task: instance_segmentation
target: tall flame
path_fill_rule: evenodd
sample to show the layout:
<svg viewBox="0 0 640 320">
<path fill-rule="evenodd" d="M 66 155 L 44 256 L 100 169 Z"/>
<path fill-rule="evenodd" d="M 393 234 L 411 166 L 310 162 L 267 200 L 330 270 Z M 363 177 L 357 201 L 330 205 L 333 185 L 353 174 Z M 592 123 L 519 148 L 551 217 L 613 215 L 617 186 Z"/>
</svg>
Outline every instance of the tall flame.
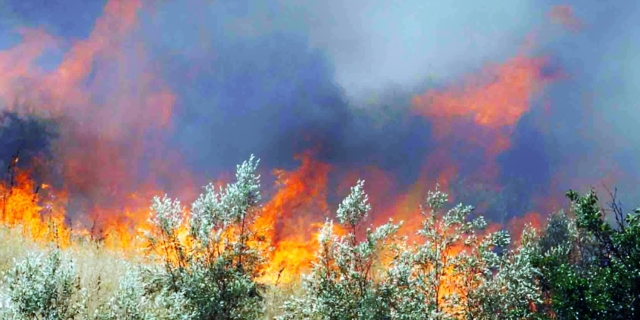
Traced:
<svg viewBox="0 0 640 320">
<path fill-rule="evenodd" d="M 314 258 L 317 240 L 314 236 L 323 216 L 328 216 L 328 206 L 326 202 L 327 188 L 327 182 L 330 166 L 315 159 L 310 151 L 295 157 L 302 162 L 298 169 L 290 172 L 281 170 L 276 170 L 278 190 L 264 206 L 260 217 L 256 222 L 256 227 L 266 231 L 266 235 L 274 250 L 271 254 L 269 268 L 267 275 L 268 280 L 286 282 L 297 276 L 301 269 L 306 269 Z"/>
</svg>

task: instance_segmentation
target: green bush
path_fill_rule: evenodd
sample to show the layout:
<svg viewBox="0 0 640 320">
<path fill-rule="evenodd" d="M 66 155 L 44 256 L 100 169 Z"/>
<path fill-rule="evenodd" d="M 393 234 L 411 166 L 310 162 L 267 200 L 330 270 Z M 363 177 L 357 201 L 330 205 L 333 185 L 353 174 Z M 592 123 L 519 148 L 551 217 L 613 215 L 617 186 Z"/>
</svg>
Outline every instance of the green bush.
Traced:
<svg viewBox="0 0 640 320">
<path fill-rule="evenodd" d="M 350 195 L 340 204 L 337 215 L 341 227 L 348 233 L 344 237 L 338 237 L 334 232 L 334 227 L 331 221 L 326 222 L 321 231 L 319 239 L 320 248 L 317 254 L 318 260 L 314 263 L 312 273 L 303 280 L 304 296 L 285 302 L 285 314 L 279 319 L 380 319 L 385 313 L 379 300 L 379 285 L 373 280 L 374 274 L 374 264 L 382 251 L 388 244 L 392 236 L 397 230 L 399 226 L 389 223 L 374 230 L 366 229 L 363 239 L 357 238 L 363 220 L 371 209 L 367 196 L 363 190 L 364 181 L 359 181 L 357 185 L 351 189 Z"/>
<path fill-rule="evenodd" d="M 424 217 L 423 226 L 416 234 L 422 239 L 418 243 L 407 244 L 406 239 L 398 239 L 394 235 L 399 226 L 389 223 L 374 230 L 367 229 L 363 240 L 357 240 L 360 224 L 371 208 L 362 189 L 363 183 L 359 182 L 339 207 L 337 214 L 340 225 L 348 234 L 341 238 L 334 234 L 332 222 L 327 222 L 321 231 L 319 252 L 311 274 L 303 278 L 304 295 L 287 301 L 283 307 L 285 313 L 280 319 L 497 319 L 530 319 L 536 316 L 531 304 L 540 301 L 538 288 L 532 277 L 538 273 L 532 262 L 536 234 L 528 228 L 523 236 L 522 246 L 513 251 L 505 251 L 510 238 L 506 232 L 488 233 L 482 238 L 476 233 L 487 226 L 482 217 L 470 219 L 473 207 L 458 205 L 443 214 L 439 212 L 447 202 L 447 195 L 438 190 L 429 193 L 426 206 L 421 210 Z M 386 250 L 392 258 L 374 271 L 373 265 Z M 496 249 L 504 250 L 500 255 Z"/>
<path fill-rule="evenodd" d="M 228 185 L 217 192 L 212 185 L 207 186 L 204 193 L 192 204 L 189 221 L 185 221 L 182 208 L 179 201 L 156 197 L 153 201 L 151 222 L 155 227 L 154 232 L 148 234 L 152 250 L 160 255 L 163 267 L 150 273 L 151 280 L 155 285 L 155 292 L 180 298 L 190 319 L 257 319 L 264 311 L 264 305 L 261 286 L 254 281 L 260 275 L 265 263 L 260 236 L 250 228 L 259 210 L 260 192 L 259 176 L 255 174 L 258 162 L 252 157 L 237 167 L 236 182 Z M 179 232 L 187 232 L 187 242 L 179 239 Z"/>
<path fill-rule="evenodd" d="M 571 190 L 566 194 L 572 202 L 572 212 L 576 218 L 570 218 L 561 213 L 551 217 L 547 226 L 546 231 L 539 244 L 539 255 L 535 260 L 542 272 L 539 278 L 547 303 L 539 307 L 548 314 L 552 314 L 559 319 L 637 319 L 640 306 L 640 221 L 638 208 L 633 213 L 625 215 L 613 195 L 613 201 L 610 205 L 611 218 L 615 218 L 616 224 L 612 225 L 607 219 L 607 211 L 601 206 L 597 194 L 593 191 L 581 196 Z"/>
<path fill-rule="evenodd" d="M 171 292 L 161 289 L 154 288 L 151 276 L 157 275 L 157 271 L 152 271 L 151 267 L 146 267 L 127 265 L 128 269 L 119 282 L 119 286 L 110 299 L 97 309 L 93 318 L 97 320 L 155 320 L 192 319 L 196 316 L 192 311 L 188 309 L 188 302 L 184 296 L 179 292 Z"/>
<path fill-rule="evenodd" d="M 14 266 L 3 275 L 2 286 L 0 293 L 0 300 L 4 306 L 0 310 L 3 319 L 43 319 L 52 320 L 81 319 L 84 315 L 86 301 L 78 300 L 81 295 L 86 299 L 86 293 L 80 288 L 79 279 L 76 274 L 73 262 L 62 258 L 62 253 L 56 249 L 47 254 L 30 252 L 26 259 L 14 262 Z"/>
</svg>

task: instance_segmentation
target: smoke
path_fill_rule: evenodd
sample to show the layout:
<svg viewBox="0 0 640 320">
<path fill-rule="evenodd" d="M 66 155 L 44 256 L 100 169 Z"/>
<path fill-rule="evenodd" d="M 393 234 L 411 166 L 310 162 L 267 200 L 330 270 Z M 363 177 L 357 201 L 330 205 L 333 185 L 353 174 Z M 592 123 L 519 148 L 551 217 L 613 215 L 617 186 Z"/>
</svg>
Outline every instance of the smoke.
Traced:
<svg viewBox="0 0 640 320">
<path fill-rule="evenodd" d="M 640 67 L 637 55 L 640 51 L 640 47 L 635 40 L 640 34 L 637 30 L 628 27 L 640 16 L 638 4 L 630 2 L 614 6 L 610 5 L 602 6 L 594 1 L 567 1 L 563 3 L 551 3 L 550 17 L 560 22 L 551 27 L 556 36 L 541 47 L 539 51 L 550 52 L 556 65 L 560 65 L 566 77 L 548 90 L 547 111 L 537 115 L 537 127 L 544 133 L 540 136 L 545 150 L 556 150 L 550 162 L 550 169 L 556 189 L 578 188 L 583 190 L 591 186 L 603 191 L 603 183 L 610 188 L 618 187 L 621 191 L 623 201 L 632 206 L 639 191 L 640 176 L 635 168 L 640 158 L 637 129 L 635 125 L 640 118 L 640 104 L 633 90 L 639 84 L 637 75 Z"/>
<path fill-rule="evenodd" d="M 362 1 L 118 1 L 6 1 L 0 12 L 0 97 L 7 109 L 13 100 L 24 98 L 60 121 L 62 128 L 54 149 L 62 164 L 65 187 L 78 197 L 77 212 L 107 205 L 132 193 L 152 194 L 164 191 L 176 196 L 193 194 L 194 187 L 226 175 L 235 165 L 253 153 L 260 157 L 266 174 L 273 168 L 291 169 L 297 166 L 295 155 L 313 149 L 315 159 L 331 166 L 330 198 L 336 200 L 357 177 L 368 177 L 373 198 L 389 199 L 383 210 L 413 205 L 435 181 L 448 186 L 457 200 L 480 201 L 496 220 L 530 211 L 556 209 L 554 196 L 569 188 L 583 188 L 603 182 L 634 193 L 639 177 L 632 166 L 640 161 L 640 135 L 634 134 L 640 111 L 632 90 L 638 83 L 637 32 L 627 27 L 638 16 L 638 10 L 583 2 L 543 3 L 530 1 L 488 2 Z"/>
<path fill-rule="evenodd" d="M 173 100 L 172 94 L 165 89 L 162 80 L 158 78 L 136 36 L 138 15 L 143 3 L 136 1 L 111 1 L 103 5 L 101 13 L 88 28 L 87 36 L 76 40 L 69 36 L 53 34 L 56 29 L 48 30 L 32 22 L 16 28 L 15 33 L 21 38 L 18 43 L 0 53 L 0 97 L 5 108 L 12 109 L 17 105 L 25 105 L 59 124 L 60 139 L 56 140 L 53 147 L 62 180 L 62 188 L 69 191 L 73 198 L 70 207 L 78 207 L 70 211 L 85 214 L 94 207 L 120 206 L 123 202 L 114 200 L 136 191 L 146 184 L 154 184 L 153 178 L 144 175 L 144 168 L 151 168 L 155 163 L 143 163 L 145 159 L 164 157 L 161 131 L 169 122 Z M 60 61 L 40 60 L 52 51 L 61 51 Z M 14 11 L 14 19 L 21 18 L 19 11 Z"/>
<path fill-rule="evenodd" d="M 29 161 L 37 159 L 45 161 L 50 160 L 52 153 L 51 147 L 52 141 L 57 135 L 57 129 L 55 124 L 32 115 L 23 116 L 14 112 L 2 111 L 0 114 L 0 168 L 8 168 L 11 162 L 18 158 L 17 167 L 24 169 L 32 169 L 35 164 Z M 7 172 L 0 172 L 0 177 L 4 177 Z M 27 161 L 19 161 L 21 157 Z"/>
<path fill-rule="evenodd" d="M 147 30 L 154 53 L 165 71 L 165 76 L 177 96 L 173 142 L 181 148 L 190 166 L 208 174 L 230 168 L 251 153 L 259 155 L 266 166 L 290 168 L 295 165 L 293 155 L 310 148 L 317 149 L 317 156 L 339 168 L 376 165 L 394 171 L 399 177 L 418 174 L 423 155 L 427 152 L 428 125 L 413 119 L 403 112 L 409 108 L 411 95 L 408 91 L 387 99 L 391 114 L 362 109 L 349 100 L 343 86 L 336 79 L 337 68 L 327 50 L 314 45 L 303 15 L 290 17 L 298 14 L 286 9 L 291 3 L 256 6 L 222 1 L 213 5 L 195 4 L 185 8 L 178 2 L 171 2 L 149 18 Z M 270 10 L 278 12 L 278 18 L 271 23 L 266 22 L 264 17 Z M 153 37 L 160 32 L 163 37 Z"/>
</svg>

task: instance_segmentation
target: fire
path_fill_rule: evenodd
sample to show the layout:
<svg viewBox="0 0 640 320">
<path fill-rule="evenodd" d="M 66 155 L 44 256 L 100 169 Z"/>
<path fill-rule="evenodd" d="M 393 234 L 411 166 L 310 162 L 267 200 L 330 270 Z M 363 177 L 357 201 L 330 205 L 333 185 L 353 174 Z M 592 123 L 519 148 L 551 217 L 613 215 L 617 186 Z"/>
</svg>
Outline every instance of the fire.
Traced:
<svg viewBox="0 0 640 320">
<path fill-rule="evenodd" d="M 297 276 L 300 270 L 308 267 L 313 259 L 317 243 L 317 238 L 312 236 L 317 233 L 318 222 L 322 222 L 322 217 L 328 215 L 328 207 L 326 201 L 328 173 L 331 167 L 314 159 L 312 152 L 307 152 L 295 157 L 302 162 L 298 169 L 290 172 L 281 170 L 276 170 L 278 190 L 264 206 L 261 215 L 255 224 L 256 228 L 264 233 L 269 243 L 275 248 L 270 257 L 271 261 L 266 280 L 286 282 Z"/>
<path fill-rule="evenodd" d="M 79 85 L 91 69 L 90 62 L 103 56 L 120 59 L 119 53 L 111 57 L 112 50 L 109 46 L 130 28 L 140 3 L 111 1 L 105 9 L 105 16 L 96 23 L 96 27 L 88 40 L 76 44 L 56 72 L 44 75 L 44 86 L 55 101 L 66 102 L 75 117 L 86 121 L 67 126 L 62 138 L 79 144 L 63 144 L 65 190 L 83 194 L 90 199 L 119 200 L 123 203 L 117 206 L 106 206 L 101 203 L 89 209 L 88 222 L 74 226 L 72 234 L 97 238 L 109 249 L 122 252 L 134 252 L 146 245 L 140 237 L 139 229 L 148 229 L 148 203 L 152 196 L 164 193 L 151 182 L 138 184 L 139 190 L 125 188 L 136 172 L 136 164 L 144 149 L 143 140 L 121 141 L 132 132 L 135 138 L 143 137 L 148 127 L 138 128 L 138 118 L 150 114 L 158 115 L 150 121 L 154 126 L 165 126 L 169 121 L 174 100 L 172 94 L 162 90 L 142 94 L 146 103 L 138 108 L 139 117 L 127 118 L 123 125 L 107 120 L 105 124 L 97 124 L 98 119 L 110 119 L 103 111 L 93 115 L 79 107 L 99 108 L 90 104 L 91 98 Z M 448 149 L 453 138 L 466 138 L 468 142 L 486 147 L 486 155 L 492 160 L 509 146 L 509 136 L 518 120 L 529 108 L 534 95 L 546 81 L 541 71 L 546 59 L 517 56 L 503 65 L 486 69 L 493 78 L 474 80 L 464 89 L 434 90 L 414 99 L 414 110 L 419 114 L 434 120 L 434 136 L 442 144 L 426 158 L 420 178 L 408 191 L 391 199 L 390 204 L 382 204 L 372 219 L 375 225 L 390 219 L 405 221 L 402 235 L 410 235 L 418 229 L 421 219 L 419 208 L 425 194 L 437 181 L 446 191 L 448 182 L 457 178 L 459 170 Z M 280 283 L 295 281 L 300 273 L 307 271 L 317 249 L 317 232 L 326 217 L 332 217 L 327 200 L 327 196 L 331 166 L 316 159 L 312 151 L 296 156 L 301 165 L 294 171 L 276 170 L 277 183 L 275 192 L 265 203 L 254 228 L 265 235 L 268 244 L 273 247 L 263 282 Z M 68 245 L 72 236 L 70 216 L 64 209 L 65 193 L 60 193 L 53 207 L 36 192 L 37 184 L 29 178 L 28 172 L 18 172 L 14 184 L 2 185 L 2 222 L 8 226 L 21 225 L 32 238 Z M 390 190 L 394 189 L 393 178 L 374 168 L 370 185 L 375 193 L 387 193 L 376 179 L 381 178 Z M 459 276 L 448 269 L 440 295 L 455 292 Z M 461 124 L 474 124 L 482 134 L 470 139 L 463 133 L 457 132 Z M 17 64 L 12 74 L 29 73 L 29 55 Z M 168 162 L 161 161 L 152 165 L 159 176 L 173 168 Z M 43 50 L 26 38 L 21 50 Z M 442 259 L 459 253 L 464 248 L 450 247 Z M 114 105 L 123 102 L 127 107 L 132 94 L 125 94 L 123 98 L 116 98 Z M 124 19 L 112 35 L 107 32 L 118 19 Z M 49 184 L 42 184 L 40 189 L 53 192 Z M 180 231 L 181 240 L 187 238 L 185 229 Z M 92 145 L 91 153 L 81 146 Z M 9 64 L 0 63 L 0 68 L 8 69 Z M 125 109 L 109 110 L 124 114 Z M 133 157 L 121 157 L 129 152 L 133 153 Z M 98 132 L 88 129 L 97 125 Z M 152 81 L 145 75 L 141 81 Z M 0 60 L 6 61 L 6 53 Z M 55 229 L 49 228 L 53 221 Z"/>
<path fill-rule="evenodd" d="M 146 220 L 149 214 L 148 205 L 149 197 L 144 196 L 144 207 L 141 203 L 134 207 L 134 201 L 128 201 L 133 206 L 119 210 L 108 210 L 96 207 L 92 213 L 93 218 L 90 224 L 72 220 L 67 211 L 68 203 L 66 191 L 57 190 L 45 182 L 39 185 L 31 178 L 32 171 L 10 167 L 8 181 L 0 182 L 0 223 L 9 227 L 20 227 L 25 236 L 43 244 L 53 243 L 61 247 L 67 247 L 72 244 L 73 240 L 78 238 L 93 239 L 103 244 L 106 248 L 123 253 L 132 252 L 142 248 L 146 245 L 141 239 L 139 230 L 149 228 Z"/>
<path fill-rule="evenodd" d="M 520 119 L 529 112 L 537 98 L 541 96 L 544 88 L 561 77 L 560 71 L 549 72 L 549 58 L 532 56 L 526 53 L 530 43 L 515 56 L 508 59 L 501 64 L 485 66 L 479 73 L 469 75 L 464 82 L 440 89 L 434 89 L 414 98 L 412 108 L 415 113 L 430 120 L 433 126 L 433 136 L 437 143 L 436 149 L 430 153 L 423 170 L 422 181 L 433 181 L 434 173 L 444 174 L 449 172 L 445 179 L 438 180 L 454 181 L 458 172 L 465 172 L 464 176 L 469 184 L 478 183 L 483 187 L 498 192 L 503 188 L 498 182 L 500 175 L 498 156 L 511 147 L 511 137 Z M 550 107 L 546 103 L 545 110 Z"/>
<path fill-rule="evenodd" d="M 61 247 L 69 246 L 71 238 L 71 231 L 66 224 L 64 208 L 66 197 L 64 193 L 44 195 L 45 190 L 37 185 L 30 177 L 30 172 L 10 167 L 10 176 L 8 184 L 0 183 L 0 224 L 11 227 L 19 227 L 22 231 L 24 236 L 46 243 L 54 243 Z"/>
<path fill-rule="evenodd" d="M 92 238 L 103 244 L 108 249 L 126 254 L 138 253 L 148 245 L 141 236 L 143 231 L 149 231 L 151 227 L 148 222 L 149 212 L 149 201 L 153 195 L 162 194 L 158 190 L 131 194 L 123 200 L 127 205 L 112 209 L 94 207 L 87 222 L 71 221 L 66 211 L 66 197 L 64 193 L 57 193 L 46 183 L 39 186 L 31 179 L 29 171 L 15 169 L 15 176 L 10 181 L 0 184 L 0 206 L 3 210 L 0 222 L 9 227 L 21 226 L 25 235 L 43 243 L 54 242 L 61 246 L 70 246 L 73 237 Z M 277 191 L 264 205 L 259 219 L 255 223 L 254 228 L 266 236 L 268 244 L 274 248 L 269 257 L 270 263 L 263 281 L 273 283 L 278 282 L 283 283 L 295 280 L 300 272 L 307 269 L 314 257 L 317 246 L 317 233 L 323 221 L 323 216 L 328 216 L 328 207 L 326 202 L 327 180 L 330 166 L 314 159 L 310 151 L 297 157 L 302 163 L 296 171 L 276 170 L 277 182 Z M 188 227 L 184 226 L 180 231 L 180 241 L 188 241 Z M 47 198 L 41 195 L 44 191 L 53 195 Z"/>
<path fill-rule="evenodd" d="M 157 178 L 176 171 L 160 161 L 172 162 L 175 158 L 167 155 L 172 152 L 162 147 L 160 139 L 150 133 L 168 127 L 173 111 L 175 97 L 158 75 L 158 71 L 148 60 L 144 47 L 131 39 L 139 26 L 139 15 L 144 6 L 142 0 L 109 0 L 105 5 L 101 16 L 97 18 L 87 38 L 73 41 L 58 38 L 40 29 L 18 29 L 23 40 L 18 45 L 0 52 L 0 101 L 4 108 L 19 112 L 26 107 L 32 112 L 61 122 L 59 136 L 54 147 L 56 160 L 60 163 L 64 190 L 80 198 L 89 205 L 78 210 L 84 212 L 110 210 L 110 202 L 122 200 L 144 188 L 159 190 Z M 38 60 L 52 49 L 64 49 L 62 61 L 52 70 L 43 68 Z M 151 177 L 140 177 L 141 167 L 146 165 L 149 157 L 156 174 Z M 181 183 L 182 175 L 172 175 L 168 183 Z"/>
<path fill-rule="evenodd" d="M 453 135 L 464 140 L 486 147 L 488 155 L 495 155 L 507 149 L 510 145 L 509 138 L 518 120 L 528 111 L 535 96 L 550 79 L 542 71 L 547 64 L 547 58 L 529 57 L 521 53 L 501 65 L 486 67 L 480 76 L 470 76 L 463 87 L 441 90 L 432 90 L 413 99 L 414 109 L 417 114 L 433 120 L 435 136 L 440 139 Z M 474 136 L 465 131 L 459 132 L 467 121 L 482 129 L 482 136 Z"/>
<path fill-rule="evenodd" d="M 297 280 L 300 273 L 308 271 L 318 249 L 317 236 L 324 217 L 331 216 L 326 201 L 328 176 L 330 166 L 313 158 L 312 151 L 297 156 L 301 163 L 295 171 L 277 170 L 277 191 L 264 205 L 261 214 L 253 226 L 257 231 L 266 236 L 267 243 L 273 248 L 268 257 L 268 267 L 261 281 L 268 283 L 286 283 Z M 111 250 L 123 253 L 137 253 L 147 245 L 139 231 L 151 229 L 147 219 L 149 215 L 148 202 L 153 192 L 146 194 L 131 194 L 127 201 L 131 206 L 116 210 L 95 209 L 92 215 L 92 224 L 85 226 L 77 225 L 72 229 L 66 215 L 64 194 L 57 194 L 49 198 L 43 197 L 37 192 L 52 192 L 51 187 L 44 183 L 39 189 L 28 171 L 17 171 L 13 183 L 0 185 L 2 213 L 2 223 L 9 226 L 22 226 L 26 236 L 46 242 L 54 241 L 62 246 L 69 246 L 73 235 L 77 236 L 92 237 Z M 408 236 L 419 228 L 421 218 L 419 207 L 422 198 L 420 186 L 416 185 L 408 194 L 399 197 L 397 203 L 385 210 L 375 220 L 375 224 L 391 217 L 397 221 L 404 217 L 408 223 L 401 233 Z M 450 269 L 445 275 L 440 296 L 454 292 L 459 275 L 454 275 Z M 465 249 L 460 246 L 452 246 L 444 253 L 442 259 L 459 253 Z M 184 226 L 179 233 L 180 239 L 186 244 L 188 228 Z M 512 222 L 512 230 L 520 228 L 522 223 L 519 219 Z M 441 175 L 445 182 L 448 177 L 446 172 Z M 337 234 L 345 233 L 335 226 Z M 495 231 L 496 226 L 490 226 L 489 231 Z"/>
<path fill-rule="evenodd" d="M 187 170 L 180 168 L 180 156 L 162 147 L 160 138 L 150 138 L 156 130 L 170 128 L 176 98 L 157 74 L 154 66 L 148 61 L 143 46 L 128 42 L 130 34 L 136 30 L 138 15 L 143 6 L 142 0 L 109 0 L 87 39 L 72 43 L 58 67 L 52 71 L 43 70 L 36 61 L 47 50 L 63 44 L 60 40 L 40 29 L 19 29 L 23 41 L 13 48 L 0 52 L 0 100 L 10 107 L 24 94 L 28 103 L 64 122 L 56 156 L 62 163 L 63 185 L 58 191 L 51 182 L 38 185 L 28 171 L 17 170 L 10 180 L 0 185 L 0 222 L 8 226 L 21 226 L 26 236 L 68 247 L 73 237 L 92 237 L 111 250 L 128 253 L 136 252 L 146 245 L 139 232 L 148 229 L 149 202 L 153 195 L 163 195 L 162 181 L 192 198 L 195 180 Z M 401 234 L 413 237 L 422 219 L 419 211 L 426 192 L 438 183 L 446 191 L 462 170 L 459 159 L 469 155 L 459 153 L 459 144 L 480 149 L 481 157 L 472 161 L 481 165 L 471 174 L 493 183 L 498 173 L 496 157 L 510 147 L 510 138 L 518 122 L 530 109 L 535 98 L 554 77 L 544 74 L 549 60 L 543 57 L 531 57 L 523 52 L 499 65 L 488 66 L 478 75 L 471 75 L 463 85 L 428 91 L 412 100 L 412 111 L 433 123 L 434 150 L 429 153 L 417 180 L 406 190 L 397 195 L 394 177 L 375 167 L 366 168 L 372 177 L 368 180 L 373 200 L 385 198 L 386 203 L 376 203 L 371 221 L 376 226 L 390 219 L 404 222 Z M 325 218 L 333 216 L 327 198 L 331 165 L 317 160 L 313 151 L 295 156 L 301 165 L 293 171 L 275 170 L 277 181 L 275 193 L 266 200 L 253 227 L 262 234 L 273 249 L 268 255 L 268 267 L 261 282 L 284 283 L 298 279 L 299 274 L 308 270 L 317 249 L 317 233 Z M 445 285 L 439 296 L 457 291 L 456 286 L 462 279 L 451 270 L 447 270 Z M 524 222 L 541 220 L 536 213 L 511 222 L 511 230 L 521 230 Z M 68 194 L 76 195 L 90 205 L 80 203 L 78 211 L 70 212 Z M 552 17 L 569 25 L 570 10 L 558 8 Z M 442 259 L 458 254 L 464 249 L 455 245 L 443 254 Z M 26 80 L 29 85 L 30 92 L 18 92 L 15 88 Z M 151 177 L 140 177 L 141 166 L 152 172 Z M 181 229 L 179 237 L 187 242 L 187 229 Z M 343 190 L 351 184 L 343 182 Z M 354 180 L 351 174 L 344 181 Z"/>
</svg>

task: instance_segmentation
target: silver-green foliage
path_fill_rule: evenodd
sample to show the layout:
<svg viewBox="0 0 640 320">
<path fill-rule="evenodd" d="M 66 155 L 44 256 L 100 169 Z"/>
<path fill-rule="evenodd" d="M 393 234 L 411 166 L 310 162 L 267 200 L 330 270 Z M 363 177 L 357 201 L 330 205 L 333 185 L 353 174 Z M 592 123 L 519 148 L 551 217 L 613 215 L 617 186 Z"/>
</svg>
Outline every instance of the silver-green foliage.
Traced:
<svg viewBox="0 0 640 320">
<path fill-rule="evenodd" d="M 475 291 L 479 307 L 472 318 L 477 319 L 534 319 L 538 317 L 538 313 L 532 306 L 542 302 L 539 283 L 535 280 L 541 275 L 540 271 L 534 264 L 534 259 L 537 254 L 537 238 L 535 229 L 528 225 L 523 231 L 520 244 L 517 248 L 506 251 L 500 258 L 494 272 L 488 275 L 485 281 Z"/>
<path fill-rule="evenodd" d="M 127 264 L 127 271 L 120 279 L 118 288 L 113 294 L 109 300 L 97 309 L 93 318 L 97 320 L 164 320 L 181 319 L 186 320 L 195 318 L 195 314 L 187 308 L 188 302 L 183 295 L 178 292 L 174 292 L 168 291 L 164 288 L 158 291 L 154 291 L 152 281 L 148 275 L 159 272 L 152 266 L 144 267 Z"/>
<path fill-rule="evenodd" d="M 420 240 L 415 243 L 406 245 L 397 249 L 396 258 L 391 263 L 384 287 L 389 293 L 390 319 L 417 319 L 426 317 L 430 319 L 470 318 L 478 318 L 482 312 L 483 297 L 477 290 L 493 277 L 493 270 L 500 264 L 501 256 L 496 253 L 496 249 L 505 247 L 509 242 L 509 235 L 505 232 L 501 231 L 480 236 L 478 232 L 484 229 L 487 224 L 481 216 L 471 220 L 473 207 L 459 204 L 443 213 L 442 210 L 448 201 L 448 195 L 437 188 L 428 193 L 426 204 L 420 209 L 423 216 L 422 228 L 417 231 Z"/>
<path fill-rule="evenodd" d="M 14 266 L 3 274 L 2 283 L 0 290 L 0 300 L 2 304 L 0 315 L 4 319 L 45 319 L 49 320 L 66 319 L 78 319 L 84 316 L 86 301 L 86 293 L 80 286 L 73 262 L 63 258 L 60 250 L 56 249 L 46 254 L 42 253 L 30 252 L 24 260 L 14 262 Z"/>
<path fill-rule="evenodd" d="M 287 301 L 284 306 L 286 312 L 280 319 L 380 319 L 383 314 L 381 309 L 383 305 L 379 299 L 378 284 L 374 279 L 376 275 L 374 265 L 378 260 L 383 249 L 387 247 L 399 226 L 390 222 L 373 230 L 367 227 L 363 239 L 358 238 L 360 226 L 371 209 L 367 196 L 363 190 L 364 181 L 359 181 L 357 185 L 351 189 L 350 195 L 340 204 L 337 214 L 340 226 L 348 233 L 340 238 L 334 231 L 333 221 L 327 221 L 321 230 L 319 238 L 320 247 L 311 274 L 303 277 L 304 296 Z"/>
<path fill-rule="evenodd" d="M 285 304 L 283 319 L 526 319 L 534 316 L 531 304 L 539 301 L 539 291 L 533 279 L 539 272 L 532 266 L 531 258 L 535 250 L 535 233 L 528 228 L 523 235 L 522 245 L 512 250 L 507 250 L 509 235 L 503 231 L 479 234 L 488 225 L 482 217 L 470 218 L 474 208 L 460 204 L 442 213 L 449 196 L 437 189 L 428 193 L 426 205 L 421 208 L 423 223 L 417 234 L 419 241 L 410 244 L 394 236 L 398 225 L 386 224 L 373 231 L 367 228 L 365 240 L 357 242 L 358 227 L 370 209 L 360 181 L 338 209 L 338 219 L 349 234 L 343 237 L 335 236 L 331 222 L 327 222 L 320 233 L 320 248 L 312 272 L 303 279 L 304 297 L 293 298 Z M 377 269 L 382 271 L 374 273 L 371 267 L 384 250 L 393 253 L 392 258 Z"/>
<path fill-rule="evenodd" d="M 164 268 L 155 273 L 153 283 L 158 284 L 156 290 L 184 300 L 187 314 L 192 314 L 192 319 L 243 319 L 258 318 L 264 309 L 260 286 L 254 281 L 260 274 L 265 262 L 260 237 L 251 227 L 256 215 L 259 211 L 260 191 L 260 177 L 255 172 L 259 161 L 252 157 L 237 167 L 236 181 L 217 191 L 212 184 L 205 187 L 205 192 L 192 204 L 190 217 L 186 222 L 183 216 L 183 209 L 177 200 L 156 197 L 153 201 L 151 222 L 155 227 L 154 232 L 148 234 L 152 250 L 162 258 Z M 180 232 L 186 233 L 189 240 L 186 244 L 179 236 Z"/>
</svg>

